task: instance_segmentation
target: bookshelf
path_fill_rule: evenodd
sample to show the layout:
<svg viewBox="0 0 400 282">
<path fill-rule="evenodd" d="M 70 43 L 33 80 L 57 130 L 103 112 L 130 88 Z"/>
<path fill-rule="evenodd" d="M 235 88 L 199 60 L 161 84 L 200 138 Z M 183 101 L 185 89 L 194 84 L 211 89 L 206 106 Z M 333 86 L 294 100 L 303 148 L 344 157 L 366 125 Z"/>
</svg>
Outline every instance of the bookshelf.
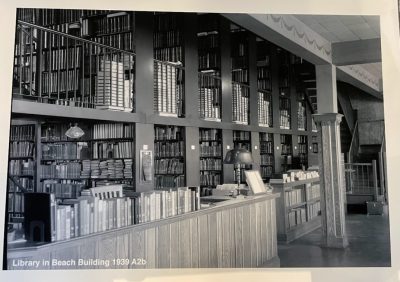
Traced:
<svg viewBox="0 0 400 282">
<path fill-rule="evenodd" d="M 250 97 L 249 76 L 249 51 L 248 32 L 232 24 L 231 27 L 231 55 L 232 77 L 232 102 L 233 122 L 237 124 L 249 124 L 249 101 Z"/>
<path fill-rule="evenodd" d="M 54 193 L 62 198 L 75 198 L 84 188 L 115 184 L 125 184 L 133 187 L 134 179 L 134 141 L 135 133 L 133 124 L 121 123 L 109 123 L 79 124 L 85 133 L 85 135 L 78 139 L 71 139 L 64 135 L 70 124 L 62 123 L 43 123 L 41 127 L 40 150 L 41 154 L 39 175 L 40 181 L 38 192 Z"/>
<path fill-rule="evenodd" d="M 318 153 L 318 143 L 317 136 L 312 136 L 312 152 L 314 153 Z"/>
<path fill-rule="evenodd" d="M 10 223 L 17 224 L 23 222 L 24 214 L 24 193 L 29 192 L 34 192 L 36 185 L 35 181 L 36 175 L 36 124 L 25 124 L 23 125 L 11 125 L 10 132 L 9 152 L 8 175 L 8 188 L 7 192 L 8 200 L 8 222 Z"/>
<path fill-rule="evenodd" d="M 211 189 L 215 188 L 217 185 L 222 184 L 223 178 L 223 164 L 222 143 L 222 130 L 216 129 L 200 128 L 199 131 L 200 137 L 199 141 L 200 145 L 200 186 L 202 195 L 207 195 L 211 194 Z"/>
<path fill-rule="evenodd" d="M 257 66 L 257 78 L 258 100 L 258 122 L 259 126 L 268 127 L 273 127 L 273 122 L 272 115 L 273 117 L 272 106 L 272 89 L 271 66 L 271 60 L 270 45 L 267 41 L 257 38 L 256 44 Z"/>
<path fill-rule="evenodd" d="M 154 65 L 154 104 L 155 112 L 163 116 L 184 117 L 184 54 L 183 33 L 182 29 L 183 25 L 183 14 L 177 13 L 154 13 L 154 31 L 153 35 Z"/>
<path fill-rule="evenodd" d="M 291 129 L 291 91 L 292 69 L 291 58 L 292 58 L 291 54 L 285 50 L 277 48 L 277 52 L 279 64 L 278 76 L 279 94 L 279 114 L 280 120 L 279 124 L 281 129 Z"/>
<path fill-rule="evenodd" d="M 219 20 L 219 16 L 214 14 L 203 14 L 198 16 L 198 30 L 197 34 L 198 54 L 199 87 L 199 105 L 200 117 L 206 120 L 215 121 L 221 121 L 221 109 L 222 105 L 221 86 L 221 75 L 220 38 L 219 31 L 220 27 Z"/>
<path fill-rule="evenodd" d="M 277 217 L 278 239 L 280 241 L 290 242 L 308 233 L 317 228 L 321 225 L 320 214 L 320 188 L 318 175 L 314 177 L 300 180 L 294 180 L 288 183 L 277 183 L 272 180 L 272 185 L 276 191 L 281 193 L 281 197 L 277 202 Z M 304 173 L 308 174 L 311 172 L 306 172 Z"/>
<path fill-rule="evenodd" d="M 281 149 L 282 167 L 282 171 L 286 171 L 291 168 L 292 162 L 293 153 L 292 140 L 292 135 L 288 134 L 282 134 L 280 135 Z"/>
<path fill-rule="evenodd" d="M 299 165 L 304 168 L 307 169 L 308 165 L 308 136 L 304 135 L 298 135 L 297 137 L 298 145 L 298 149 Z"/>
<path fill-rule="evenodd" d="M 248 131 L 234 130 L 233 133 L 233 140 L 234 148 L 244 148 L 251 152 L 251 133 Z M 252 165 L 240 165 L 241 169 L 241 183 L 246 183 L 246 179 L 244 171 L 252 168 Z M 234 180 L 236 184 L 236 174 L 234 174 Z"/>
<path fill-rule="evenodd" d="M 27 31 L 17 35 L 14 69 L 14 87 L 20 91 L 14 91 L 14 95 L 18 95 L 19 99 L 35 100 L 41 103 L 55 104 L 67 106 L 125 111 L 132 112 L 134 108 L 134 78 L 135 74 L 134 33 L 134 14 L 130 12 L 75 10 L 50 10 L 40 9 L 35 19 L 30 21 L 41 25 L 32 24 L 28 22 L 18 22 L 19 28 Z M 21 12 L 21 18 L 24 19 L 28 17 Z M 21 61 L 29 62 L 21 65 Z"/>
<path fill-rule="evenodd" d="M 298 92 L 297 95 L 297 127 L 299 131 L 306 131 L 307 129 L 307 117 L 306 100 L 304 92 Z"/>
<path fill-rule="evenodd" d="M 155 131 L 154 149 L 155 153 L 154 155 L 155 161 L 155 189 L 161 189 L 185 186 L 185 145 L 184 128 L 179 126 L 155 125 L 154 129 Z"/>
<path fill-rule="evenodd" d="M 261 175 L 264 181 L 268 181 L 272 176 L 275 171 L 274 170 L 274 162 L 275 164 L 274 155 L 273 133 L 260 132 L 259 134 L 260 146 L 260 156 L 261 158 L 260 163 Z"/>
</svg>

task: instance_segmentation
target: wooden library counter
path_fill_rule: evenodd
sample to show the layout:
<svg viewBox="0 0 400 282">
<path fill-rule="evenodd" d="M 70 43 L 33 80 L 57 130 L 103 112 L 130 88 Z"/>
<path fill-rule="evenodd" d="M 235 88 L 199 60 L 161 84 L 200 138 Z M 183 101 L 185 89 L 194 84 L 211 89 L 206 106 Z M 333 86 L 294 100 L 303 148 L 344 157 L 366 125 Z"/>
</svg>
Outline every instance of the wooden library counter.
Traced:
<svg viewBox="0 0 400 282">
<path fill-rule="evenodd" d="M 276 206 L 275 201 L 279 194 L 267 194 L 263 195 L 221 201 L 217 199 L 207 208 L 166 219 L 129 226 L 122 228 L 57 242 L 34 246 L 8 246 L 8 269 L 86 269 L 119 268 L 200 268 L 219 267 L 232 268 L 266 266 L 279 266 L 279 259 L 277 252 Z"/>
</svg>

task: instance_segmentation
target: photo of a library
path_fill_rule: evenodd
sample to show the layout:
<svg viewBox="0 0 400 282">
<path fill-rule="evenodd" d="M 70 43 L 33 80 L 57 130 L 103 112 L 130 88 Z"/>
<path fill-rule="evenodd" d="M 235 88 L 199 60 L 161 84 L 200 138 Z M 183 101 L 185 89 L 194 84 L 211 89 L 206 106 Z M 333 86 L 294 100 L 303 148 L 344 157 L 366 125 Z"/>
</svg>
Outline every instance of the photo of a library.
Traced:
<svg viewBox="0 0 400 282">
<path fill-rule="evenodd" d="M 3 270 L 100 269 L 355 267 L 390 267 L 391 263 L 383 92 L 380 16 L 342 15 L 259 14 L 25 8 L 17 8 L 16 15 L 12 77 L 10 131 L 3 136 L 9 140 L 8 174 L 1 192 L 6 194 Z"/>
</svg>

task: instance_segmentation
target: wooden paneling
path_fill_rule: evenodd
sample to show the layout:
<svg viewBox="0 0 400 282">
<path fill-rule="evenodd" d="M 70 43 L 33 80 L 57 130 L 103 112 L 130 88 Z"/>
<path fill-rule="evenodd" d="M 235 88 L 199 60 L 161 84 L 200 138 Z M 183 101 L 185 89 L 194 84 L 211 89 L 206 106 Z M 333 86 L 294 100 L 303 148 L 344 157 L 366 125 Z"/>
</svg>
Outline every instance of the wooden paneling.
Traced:
<svg viewBox="0 0 400 282">
<path fill-rule="evenodd" d="M 81 258 L 89 261 L 98 259 L 110 263 L 97 265 L 92 264 L 80 266 L 85 269 L 106 268 L 197 268 L 222 267 L 226 268 L 245 267 L 256 267 L 269 261 L 280 261 L 277 257 L 275 218 L 275 195 L 266 195 L 242 200 L 233 200 L 223 206 L 218 206 L 201 211 L 183 215 L 178 218 L 172 218 L 125 228 L 117 230 L 61 242 L 57 242 L 37 249 L 10 250 L 9 255 L 9 269 L 18 268 L 13 266 L 12 259 L 47 260 L 51 258 L 77 261 Z M 147 260 L 145 265 L 132 264 L 128 265 L 115 263 L 118 259 Z M 62 268 L 49 265 L 39 267 L 39 269 L 54 268 Z M 80 268 L 76 266 L 67 268 Z"/>
</svg>

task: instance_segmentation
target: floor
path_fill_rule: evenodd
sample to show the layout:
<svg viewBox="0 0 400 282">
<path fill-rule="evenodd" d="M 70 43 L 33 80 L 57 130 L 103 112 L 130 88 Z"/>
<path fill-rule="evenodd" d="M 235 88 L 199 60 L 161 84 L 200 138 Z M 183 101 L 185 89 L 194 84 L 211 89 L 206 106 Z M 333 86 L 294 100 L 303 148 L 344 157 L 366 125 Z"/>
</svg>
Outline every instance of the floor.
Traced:
<svg viewBox="0 0 400 282">
<path fill-rule="evenodd" d="M 321 236 L 322 232 L 320 228 L 288 244 L 278 244 L 278 252 L 281 267 L 369 267 L 373 266 L 380 267 L 388 267 L 391 265 L 390 248 L 389 219 L 387 215 L 380 216 L 378 215 L 352 214 L 346 216 L 346 228 L 348 236 L 349 246 L 344 249 L 332 249 L 321 247 Z"/>
</svg>

